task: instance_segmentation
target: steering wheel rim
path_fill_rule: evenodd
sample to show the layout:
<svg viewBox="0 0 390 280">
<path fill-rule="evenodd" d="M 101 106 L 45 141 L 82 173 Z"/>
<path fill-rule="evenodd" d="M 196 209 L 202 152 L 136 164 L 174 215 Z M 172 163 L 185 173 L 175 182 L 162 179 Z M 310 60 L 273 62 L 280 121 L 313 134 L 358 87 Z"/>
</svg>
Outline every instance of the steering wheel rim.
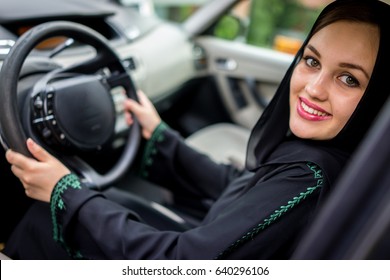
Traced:
<svg viewBox="0 0 390 280">
<path fill-rule="evenodd" d="M 66 72 L 85 74 L 93 73 L 104 67 L 109 67 L 112 73 L 116 74 L 126 91 L 127 96 L 137 100 L 136 91 L 132 79 L 122 64 L 121 60 L 110 46 L 107 40 L 97 32 L 83 25 L 71 22 L 63 21 L 57 21 L 55 22 L 43 23 L 29 30 L 21 36 L 10 51 L 3 63 L 0 74 L 0 112 L 1 142 L 5 149 L 10 148 L 27 156 L 32 157 L 26 146 L 26 141 L 29 136 L 37 141 L 37 136 L 31 134 L 31 128 L 28 132 L 23 126 L 17 102 L 17 94 L 18 78 L 22 68 L 23 64 L 30 53 L 37 44 L 51 37 L 62 36 L 75 39 L 80 42 L 93 47 L 96 51 L 96 55 L 90 60 L 68 68 L 63 71 Z M 136 156 L 141 138 L 141 134 L 139 124 L 136 119 L 134 123 L 129 130 L 127 138 L 127 142 L 119 159 L 109 171 L 104 174 L 99 173 L 82 159 L 76 156 L 65 156 L 58 158 L 73 171 L 78 174 L 83 182 L 91 188 L 104 189 L 124 175 L 130 167 Z M 38 138 L 38 143 L 42 142 Z"/>
</svg>

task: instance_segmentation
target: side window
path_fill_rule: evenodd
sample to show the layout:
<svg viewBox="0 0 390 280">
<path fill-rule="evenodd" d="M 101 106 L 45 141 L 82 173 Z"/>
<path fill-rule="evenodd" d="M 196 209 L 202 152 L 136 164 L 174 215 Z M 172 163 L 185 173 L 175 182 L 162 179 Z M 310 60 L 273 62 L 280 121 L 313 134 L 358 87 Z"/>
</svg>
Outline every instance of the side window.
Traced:
<svg viewBox="0 0 390 280">
<path fill-rule="evenodd" d="M 230 40 L 238 40 L 244 43 L 261 47 L 270 48 L 292 54 L 296 53 L 320 12 L 325 5 L 334 0 L 242 0 L 229 11 L 216 25 L 213 31 L 214 36 Z"/>
<path fill-rule="evenodd" d="M 215 25 L 209 34 L 223 39 L 240 41 L 247 44 L 274 49 L 293 54 L 297 51 L 305 37 L 322 8 L 334 0 L 241 0 L 226 13 Z M 182 22 L 195 11 L 202 4 L 209 2 L 206 0 L 177 0 L 173 1 L 159 0 L 153 0 L 155 10 L 159 16 L 172 21 L 178 22 Z"/>
</svg>

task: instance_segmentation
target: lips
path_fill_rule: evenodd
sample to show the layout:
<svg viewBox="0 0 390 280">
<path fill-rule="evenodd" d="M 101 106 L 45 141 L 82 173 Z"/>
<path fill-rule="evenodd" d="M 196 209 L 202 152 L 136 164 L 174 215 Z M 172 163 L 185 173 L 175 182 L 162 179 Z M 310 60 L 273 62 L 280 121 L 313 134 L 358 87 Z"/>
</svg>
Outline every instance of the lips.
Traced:
<svg viewBox="0 0 390 280">
<path fill-rule="evenodd" d="M 330 118 L 332 116 L 324 110 L 318 106 L 308 101 L 307 99 L 300 97 L 299 100 L 297 107 L 298 113 L 302 118 L 313 121 L 317 121 L 326 120 Z"/>
</svg>

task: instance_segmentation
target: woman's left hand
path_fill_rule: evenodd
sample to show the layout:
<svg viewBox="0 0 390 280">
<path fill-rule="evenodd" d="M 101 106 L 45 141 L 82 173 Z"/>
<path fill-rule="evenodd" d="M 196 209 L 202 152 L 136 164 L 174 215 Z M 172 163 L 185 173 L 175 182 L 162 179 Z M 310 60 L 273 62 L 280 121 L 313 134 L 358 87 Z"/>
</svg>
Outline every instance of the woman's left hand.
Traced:
<svg viewBox="0 0 390 280">
<path fill-rule="evenodd" d="M 46 202 L 50 202 L 51 194 L 54 187 L 59 180 L 65 175 L 69 174 L 70 170 L 58 160 L 31 139 L 27 139 L 27 148 L 35 158 L 30 158 L 11 150 L 6 151 L 6 160 L 12 165 L 11 169 L 14 175 L 18 177 L 24 186 L 26 195 L 34 199 Z"/>
</svg>

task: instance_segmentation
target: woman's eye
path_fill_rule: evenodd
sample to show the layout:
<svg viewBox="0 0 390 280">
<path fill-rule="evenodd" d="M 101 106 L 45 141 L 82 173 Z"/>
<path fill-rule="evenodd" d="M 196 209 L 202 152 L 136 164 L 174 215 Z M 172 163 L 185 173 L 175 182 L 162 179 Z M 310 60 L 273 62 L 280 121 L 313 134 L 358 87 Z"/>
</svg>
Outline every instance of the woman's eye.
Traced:
<svg viewBox="0 0 390 280">
<path fill-rule="evenodd" d="M 307 66 L 317 68 L 319 66 L 319 62 L 315 59 L 311 57 L 307 57 L 303 59 L 305 60 Z"/>
<path fill-rule="evenodd" d="M 353 77 L 349 75 L 341 75 L 339 79 L 348 86 L 351 87 L 356 87 L 360 85 L 360 83 Z"/>
</svg>

